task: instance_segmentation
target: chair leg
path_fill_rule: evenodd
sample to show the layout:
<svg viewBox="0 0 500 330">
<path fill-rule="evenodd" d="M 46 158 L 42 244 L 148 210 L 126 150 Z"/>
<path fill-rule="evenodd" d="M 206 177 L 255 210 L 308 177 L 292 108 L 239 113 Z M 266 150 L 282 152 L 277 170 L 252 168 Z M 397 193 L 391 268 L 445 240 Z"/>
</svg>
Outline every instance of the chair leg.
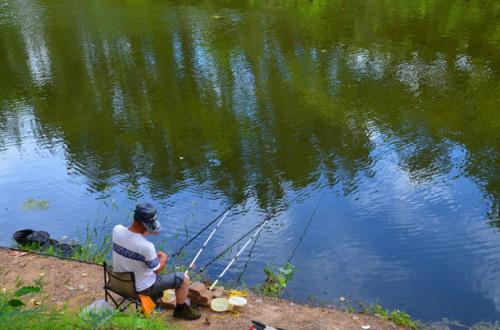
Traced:
<svg viewBox="0 0 500 330">
<path fill-rule="evenodd" d="M 110 299 L 112 301 L 115 306 L 115 308 L 119 310 L 121 312 L 125 311 L 131 304 L 135 304 L 136 308 L 137 309 L 138 309 L 140 304 L 137 299 L 122 297 L 124 296 L 117 297 L 116 299 L 110 294 L 108 290 L 105 289 L 105 299 L 107 303 Z"/>
<path fill-rule="evenodd" d="M 128 303 L 123 306 L 124 307 L 119 308 L 120 312 L 122 312 L 126 310 L 133 302 L 134 301 L 129 301 Z M 120 304 L 120 305 L 128 299 L 123 298 L 125 299 Z"/>
<path fill-rule="evenodd" d="M 109 297 L 114 304 L 116 309 L 117 308 L 118 309 L 121 304 L 121 303 L 119 304 L 109 293 Z"/>
<path fill-rule="evenodd" d="M 126 298 L 123 298 L 120 303 L 119 303 L 117 307 L 120 308 L 120 307 L 126 300 Z"/>
</svg>

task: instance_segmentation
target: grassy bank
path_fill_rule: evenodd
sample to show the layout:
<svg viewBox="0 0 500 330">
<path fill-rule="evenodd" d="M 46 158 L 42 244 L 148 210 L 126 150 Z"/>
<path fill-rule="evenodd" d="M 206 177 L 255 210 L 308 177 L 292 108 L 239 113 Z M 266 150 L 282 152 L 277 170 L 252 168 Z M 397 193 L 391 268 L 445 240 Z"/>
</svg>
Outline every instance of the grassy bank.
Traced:
<svg viewBox="0 0 500 330">
<path fill-rule="evenodd" d="M 41 321 L 28 319 L 24 328 L 53 328 L 58 329 L 77 328 L 82 321 L 81 313 L 82 309 L 103 297 L 103 271 L 101 265 L 86 263 L 0 248 L 0 265 L 4 271 L 0 280 L 1 288 L 5 288 L 2 306 L 7 313 L 2 311 L 4 319 L 0 320 L 0 328 L 5 324 L 16 323 L 14 329 L 21 328 L 16 324 L 22 324 L 25 318 L 37 318 Z M 286 300 L 254 294 L 250 292 L 247 298 L 249 304 L 236 314 L 228 313 L 222 314 L 213 312 L 208 308 L 201 308 L 204 317 L 197 321 L 180 321 L 173 318 L 169 310 L 159 313 L 162 328 L 180 327 L 187 330 L 205 328 L 210 324 L 209 329 L 247 329 L 254 319 L 270 325 L 287 329 L 331 329 L 331 324 L 336 324 L 342 329 L 351 330 L 359 330 L 361 326 L 369 324 L 372 328 L 392 330 L 401 329 L 391 323 L 376 317 L 360 314 L 347 313 L 334 309 L 317 308 L 296 304 Z M 154 328 L 158 323 L 144 325 L 141 315 L 123 316 L 119 314 L 99 326 L 103 328 Z M 40 292 L 27 292 L 19 298 L 15 296 L 16 291 L 25 286 L 41 286 Z M 20 306 L 5 306 L 6 302 L 16 298 L 24 303 Z M 88 324 L 81 327 L 88 328 Z"/>
<path fill-rule="evenodd" d="M 84 244 L 77 244 L 78 248 L 70 255 L 64 255 L 57 249 L 53 247 L 42 248 L 36 245 L 24 245 L 18 246 L 20 250 L 39 253 L 49 256 L 62 257 L 69 259 L 99 264 L 106 260 L 111 247 L 111 241 L 106 239 L 100 244 L 96 244 L 92 242 L 91 233 L 87 229 L 87 235 Z M 292 264 L 288 263 L 280 267 L 278 267 L 274 270 L 268 266 L 263 269 L 266 276 L 264 282 L 252 288 L 253 292 L 267 297 L 280 298 L 289 281 L 292 279 L 296 269 Z M 421 324 L 411 318 L 409 314 L 400 310 L 388 311 L 378 304 L 358 304 L 358 307 L 343 308 L 345 311 L 351 313 L 362 313 L 390 321 L 395 324 L 406 329 L 415 330 L 421 328 Z M 30 317 L 29 315 L 36 315 L 36 318 L 45 320 L 43 326 L 49 328 L 53 325 L 67 324 L 70 326 L 78 326 L 82 321 L 81 316 L 68 311 L 60 311 L 44 308 L 24 309 L 15 309 L 15 307 L 11 306 L 16 313 L 11 314 L 21 317 Z M 128 327 L 136 324 L 145 329 L 154 329 L 160 324 L 155 320 L 146 320 L 139 315 L 133 314 L 114 313 L 113 316 L 105 319 L 94 318 L 91 323 L 96 325 L 100 328 L 116 328 L 120 326 Z M 8 292 L 5 296 L 9 296 Z"/>
<path fill-rule="evenodd" d="M 94 309 L 74 310 L 65 307 L 57 308 L 52 305 L 48 304 L 46 294 L 43 289 L 43 280 L 41 279 L 30 285 L 23 285 L 20 281 L 14 290 L 2 289 L 0 293 L 0 329 L 48 329 L 130 329 L 173 329 L 164 319 L 157 317 L 146 319 L 141 314 L 133 312 L 121 313 L 114 311 L 100 312 Z"/>
</svg>

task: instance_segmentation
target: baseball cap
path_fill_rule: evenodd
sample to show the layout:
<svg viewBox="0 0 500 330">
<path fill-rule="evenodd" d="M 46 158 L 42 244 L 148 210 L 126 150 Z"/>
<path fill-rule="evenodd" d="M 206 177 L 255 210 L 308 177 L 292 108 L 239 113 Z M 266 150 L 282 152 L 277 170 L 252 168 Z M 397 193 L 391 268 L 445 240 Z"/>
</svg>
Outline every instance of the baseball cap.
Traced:
<svg viewBox="0 0 500 330">
<path fill-rule="evenodd" d="M 161 230 L 161 226 L 158 220 L 156 208 L 152 204 L 148 203 L 141 203 L 136 206 L 134 213 L 134 219 L 142 223 L 148 232 L 156 233 Z"/>
</svg>

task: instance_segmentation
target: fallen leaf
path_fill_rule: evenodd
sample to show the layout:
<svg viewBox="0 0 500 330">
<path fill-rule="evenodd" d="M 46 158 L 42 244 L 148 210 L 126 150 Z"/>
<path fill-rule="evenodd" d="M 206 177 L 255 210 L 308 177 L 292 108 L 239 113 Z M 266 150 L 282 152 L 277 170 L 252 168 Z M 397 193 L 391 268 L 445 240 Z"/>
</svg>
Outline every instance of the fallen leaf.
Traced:
<svg viewBox="0 0 500 330">
<path fill-rule="evenodd" d="M 29 300 L 31 304 L 32 303 L 34 305 L 42 305 L 40 304 L 42 303 L 34 298 L 33 298 Z"/>
<path fill-rule="evenodd" d="M 12 250 L 10 251 L 9 252 L 9 253 L 11 256 L 18 257 L 24 256 L 28 254 L 27 252 L 23 252 Z"/>
<path fill-rule="evenodd" d="M 86 277 L 89 275 L 86 273 L 84 273 L 80 276 L 82 277 Z"/>
</svg>

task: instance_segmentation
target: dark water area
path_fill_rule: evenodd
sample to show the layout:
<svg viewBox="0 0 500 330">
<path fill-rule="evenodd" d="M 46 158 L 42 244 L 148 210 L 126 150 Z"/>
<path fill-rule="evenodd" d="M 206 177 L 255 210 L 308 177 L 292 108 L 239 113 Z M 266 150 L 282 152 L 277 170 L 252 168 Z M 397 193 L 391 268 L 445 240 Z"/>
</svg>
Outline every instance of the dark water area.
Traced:
<svg viewBox="0 0 500 330">
<path fill-rule="evenodd" d="M 54 238 L 84 236 L 88 224 L 102 238 L 117 223 L 127 224 L 137 201 L 151 201 L 157 206 L 164 231 L 152 240 L 171 253 L 230 203 L 239 202 L 198 262 L 202 264 L 269 215 L 273 219 L 259 236 L 250 256 L 245 252 L 224 280 L 252 285 L 263 281 L 265 265 L 279 266 L 291 258 L 298 271 L 286 289 L 285 297 L 302 303 L 310 298 L 333 305 L 342 297 L 381 303 L 386 308 L 403 310 L 422 320 L 456 319 L 466 324 L 500 319 L 500 2 L 496 1 L 181 1 L 86 1 L 0 0 L 0 245 L 10 246 L 13 231 L 30 228 L 49 231 Z M 48 209 L 30 210 L 22 205 L 31 198 L 49 201 Z M 227 264 L 229 255 L 207 270 L 213 278 Z M 191 245 L 185 259 L 191 258 L 203 241 Z"/>
</svg>

